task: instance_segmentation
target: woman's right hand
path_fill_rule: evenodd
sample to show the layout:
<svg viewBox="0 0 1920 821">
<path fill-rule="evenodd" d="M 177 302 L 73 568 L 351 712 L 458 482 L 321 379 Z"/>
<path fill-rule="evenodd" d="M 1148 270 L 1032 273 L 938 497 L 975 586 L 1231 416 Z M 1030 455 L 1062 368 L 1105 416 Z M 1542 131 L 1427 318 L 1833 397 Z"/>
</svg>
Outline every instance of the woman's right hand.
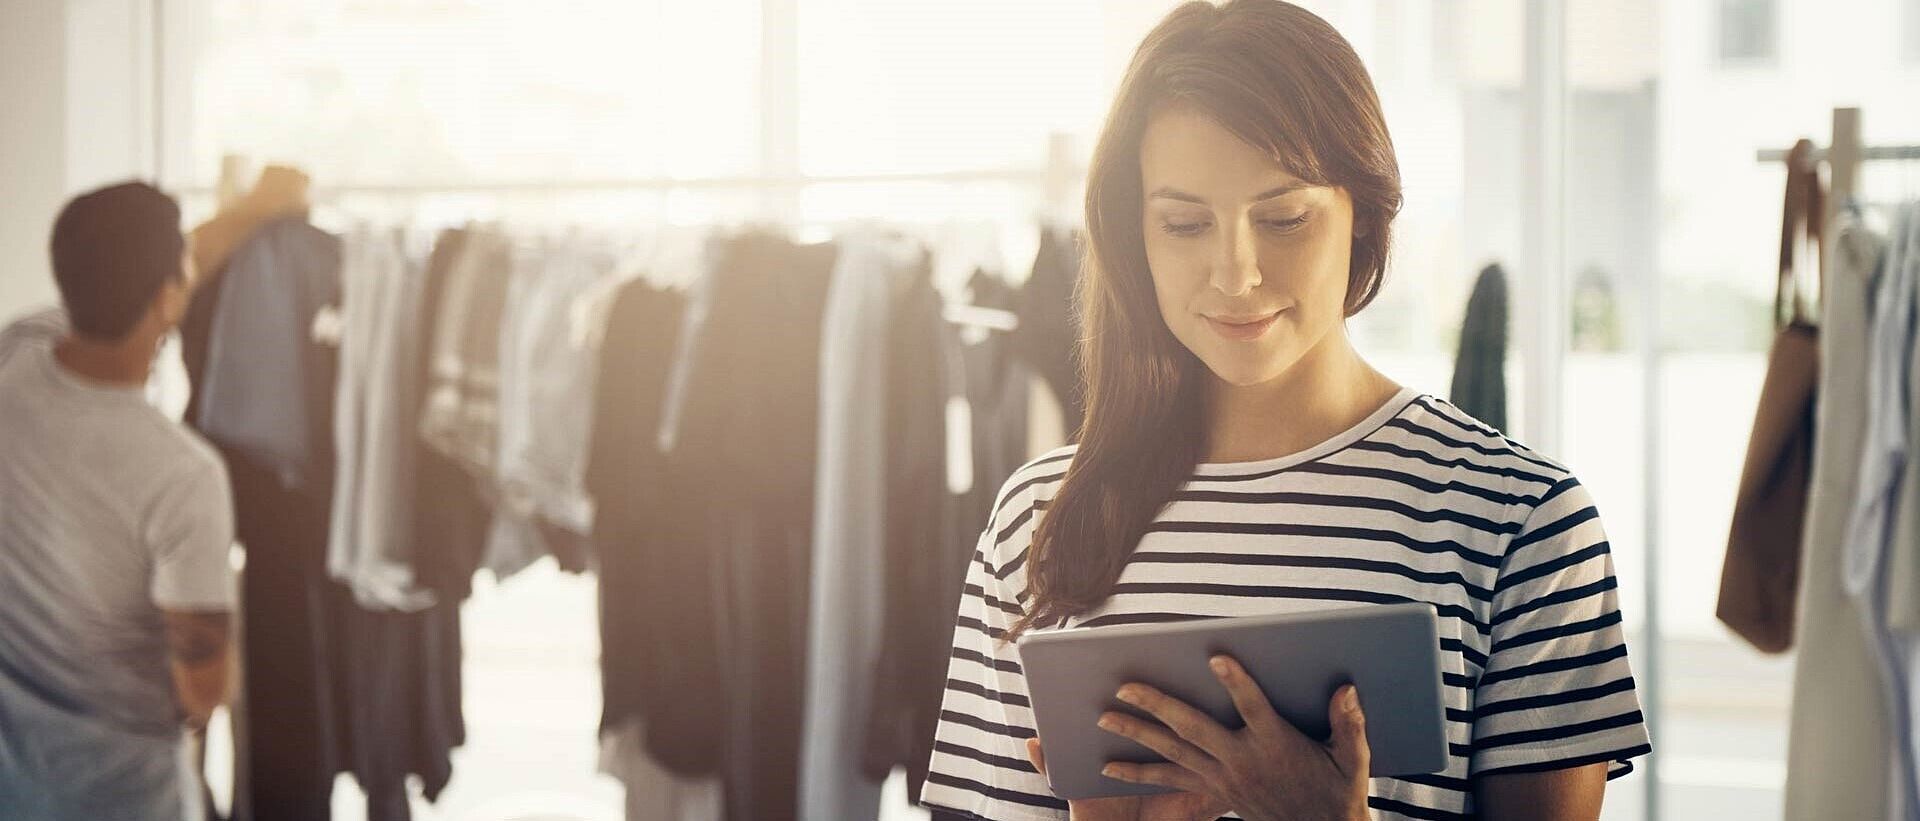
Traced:
<svg viewBox="0 0 1920 821">
<path fill-rule="evenodd" d="M 1109 798 L 1072 800 L 1068 801 L 1070 821 L 1214 821 L 1230 810 L 1210 796 L 1189 792 L 1174 792 L 1143 796 L 1124 796 Z M 1038 737 L 1026 740 L 1026 749 L 1032 763 L 1043 777 L 1046 773 L 1044 753 Z"/>
</svg>

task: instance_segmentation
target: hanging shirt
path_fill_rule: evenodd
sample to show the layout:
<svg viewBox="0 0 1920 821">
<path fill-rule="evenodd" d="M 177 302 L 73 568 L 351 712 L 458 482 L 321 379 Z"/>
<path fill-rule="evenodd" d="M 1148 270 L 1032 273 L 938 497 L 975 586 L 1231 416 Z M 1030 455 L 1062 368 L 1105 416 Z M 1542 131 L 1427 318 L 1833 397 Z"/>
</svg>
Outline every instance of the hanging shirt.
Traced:
<svg viewBox="0 0 1920 821">
<path fill-rule="evenodd" d="M 1886 817 L 1890 768 L 1858 766 L 1857 761 L 1887 761 L 1891 744 L 1884 695 L 1867 638 L 1868 632 L 1841 580 L 1842 555 L 1857 489 L 1867 414 L 1869 280 L 1882 255 L 1884 240 L 1844 212 L 1826 231 L 1832 245 L 1823 285 L 1814 456 L 1803 541 L 1795 663 L 1783 817 L 1788 821 Z"/>
<path fill-rule="evenodd" d="M 229 557 L 233 523 L 224 464 L 209 445 L 147 403 L 143 388 L 99 383 L 73 373 L 58 362 L 53 350 L 64 323 L 51 311 L 0 332 L 0 816 L 10 819 L 171 818 L 198 814 L 198 792 L 183 789 L 181 715 L 174 694 L 161 610 L 227 611 L 235 602 Z"/>
<path fill-rule="evenodd" d="M 1407 601 L 1432 603 L 1438 609 L 1449 757 L 1445 771 L 1429 775 L 1372 779 L 1369 806 L 1380 821 L 1472 817 L 1474 780 L 1490 775 L 1607 762 L 1610 776 L 1623 775 L 1650 747 L 1628 662 L 1609 547 L 1589 493 L 1565 468 L 1532 452 L 1442 401 L 1406 389 L 1361 423 L 1299 454 L 1256 462 L 1199 465 L 1138 545 L 1107 602 L 1069 621 L 1068 628 L 1186 618 L 1250 616 Z M 1009 479 L 974 559 L 959 613 L 946 698 L 923 802 L 984 819 L 1065 819 L 1066 807 L 1028 762 L 1024 741 L 1035 734 L 1028 690 L 1014 647 L 1000 638 L 1024 612 L 1027 549 L 1045 504 L 1057 491 L 1075 449 L 1068 446 L 1031 463 Z"/>
<path fill-rule="evenodd" d="M 434 604 L 434 593 L 420 585 L 414 560 L 413 515 L 415 439 L 420 405 L 415 378 L 419 354 L 421 305 L 425 279 L 422 267 L 409 258 L 391 232 L 364 229 L 345 236 L 342 255 L 343 324 L 334 413 L 334 444 L 337 466 L 329 532 L 328 569 L 331 576 L 349 586 L 362 606 L 374 610 L 420 611 Z"/>
<path fill-rule="evenodd" d="M 498 410 L 500 333 L 512 273 L 513 250 L 511 241 L 499 231 L 486 228 L 470 228 L 444 277 L 434 314 L 436 318 L 431 339 L 427 340 L 429 363 L 418 434 L 433 450 L 458 463 L 477 478 L 492 479 L 498 442 Z"/>
<path fill-rule="evenodd" d="M 196 427 L 211 440 L 240 452 L 276 472 L 285 488 L 306 487 L 330 442 L 315 441 L 304 380 L 314 367 L 313 319 L 322 307 L 338 299 L 339 239 L 301 219 L 289 219 L 262 228 L 236 251 L 217 285 L 223 293 L 213 316 L 207 361 L 198 394 Z"/>
<path fill-rule="evenodd" d="M 592 299 L 613 269 L 610 257 L 561 242 L 548 247 L 524 250 L 515 265 L 499 335 L 497 445 L 494 477 L 499 499 L 486 551 L 486 565 L 501 579 L 521 571 L 559 544 L 591 533 L 594 507 L 584 485 L 600 343 L 600 329 L 587 319 Z"/>
<path fill-rule="evenodd" d="M 1892 802 L 1885 817 L 1897 821 L 1920 818 L 1920 778 L 1916 778 L 1915 760 L 1920 760 L 1920 738 L 1915 738 L 1914 685 L 1920 678 L 1920 634 L 1894 627 L 1889 621 L 1886 607 L 1891 589 L 1909 587 L 1911 580 L 1890 578 L 1889 571 L 1895 557 L 1909 556 L 1913 546 L 1893 543 L 1895 525 L 1902 518 L 1903 486 L 1909 462 L 1915 456 L 1909 436 L 1912 417 L 1908 379 L 1911 370 L 1916 327 L 1916 296 L 1920 294 L 1920 205 L 1908 205 L 1896 214 L 1888 247 L 1880 261 L 1869 301 L 1872 312 L 1867 354 L 1865 444 L 1857 462 L 1858 484 L 1842 557 L 1842 580 L 1865 626 L 1886 694 L 1885 716 L 1895 744 L 1886 760 L 1891 766 Z"/>
</svg>

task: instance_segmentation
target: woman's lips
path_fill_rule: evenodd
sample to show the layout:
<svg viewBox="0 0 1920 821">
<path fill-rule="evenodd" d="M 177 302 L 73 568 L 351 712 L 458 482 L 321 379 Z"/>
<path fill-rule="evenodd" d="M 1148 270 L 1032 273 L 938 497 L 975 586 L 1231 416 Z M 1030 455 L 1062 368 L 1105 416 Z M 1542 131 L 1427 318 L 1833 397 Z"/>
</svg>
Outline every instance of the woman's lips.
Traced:
<svg viewBox="0 0 1920 821">
<path fill-rule="evenodd" d="M 1259 339 L 1275 324 L 1281 312 L 1276 311 L 1262 316 L 1240 317 L 1225 317 L 1205 316 L 1209 326 L 1218 334 L 1231 341 L 1245 342 Z"/>
</svg>

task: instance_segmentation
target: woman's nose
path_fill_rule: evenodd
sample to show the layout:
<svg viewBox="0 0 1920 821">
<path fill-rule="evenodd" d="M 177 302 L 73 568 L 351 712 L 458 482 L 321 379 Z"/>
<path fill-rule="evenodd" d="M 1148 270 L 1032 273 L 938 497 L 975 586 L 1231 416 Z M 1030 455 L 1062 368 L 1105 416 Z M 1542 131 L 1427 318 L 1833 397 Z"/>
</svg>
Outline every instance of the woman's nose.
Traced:
<svg viewBox="0 0 1920 821">
<path fill-rule="evenodd" d="M 1219 246 L 1212 266 L 1211 286 L 1228 296 L 1236 297 L 1245 295 L 1261 284 L 1262 278 L 1259 268 L 1257 248 L 1252 232 L 1244 219 L 1232 220 L 1220 234 Z"/>
</svg>

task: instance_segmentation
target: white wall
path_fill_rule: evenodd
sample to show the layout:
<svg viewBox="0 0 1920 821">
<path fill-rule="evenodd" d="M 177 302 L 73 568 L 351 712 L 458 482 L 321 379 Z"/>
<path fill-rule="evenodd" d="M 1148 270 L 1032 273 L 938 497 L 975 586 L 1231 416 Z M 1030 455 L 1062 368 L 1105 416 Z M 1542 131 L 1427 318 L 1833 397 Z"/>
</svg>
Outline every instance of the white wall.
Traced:
<svg viewBox="0 0 1920 821">
<path fill-rule="evenodd" d="M 0 113 L 0 192 L 0 321 L 57 301 L 46 252 L 48 232 L 59 207 L 74 193 L 124 179 L 153 177 L 155 148 L 151 0 L 0 0 Z"/>
<path fill-rule="evenodd" d="M 65 191 L 76 193 L 134 177 L 150 178 L 155 144 L 152 120 L 153 39 L 148 19 L 153 7 L 152 0 L 66 0 L 65 42 L 66 132 Z"/>
<path fill-rule="evenodd" d="M 5 195 L 0 197 L 0 318 L 9 317 L 28 309 L 52 302 L 56 297 L 47 262 L 46 243 L 48 228 L 65 192 L 66 155 L 65 5 L 45 0 L 0 0 L 0 113 L 0 183 Z"/>
</svg>

